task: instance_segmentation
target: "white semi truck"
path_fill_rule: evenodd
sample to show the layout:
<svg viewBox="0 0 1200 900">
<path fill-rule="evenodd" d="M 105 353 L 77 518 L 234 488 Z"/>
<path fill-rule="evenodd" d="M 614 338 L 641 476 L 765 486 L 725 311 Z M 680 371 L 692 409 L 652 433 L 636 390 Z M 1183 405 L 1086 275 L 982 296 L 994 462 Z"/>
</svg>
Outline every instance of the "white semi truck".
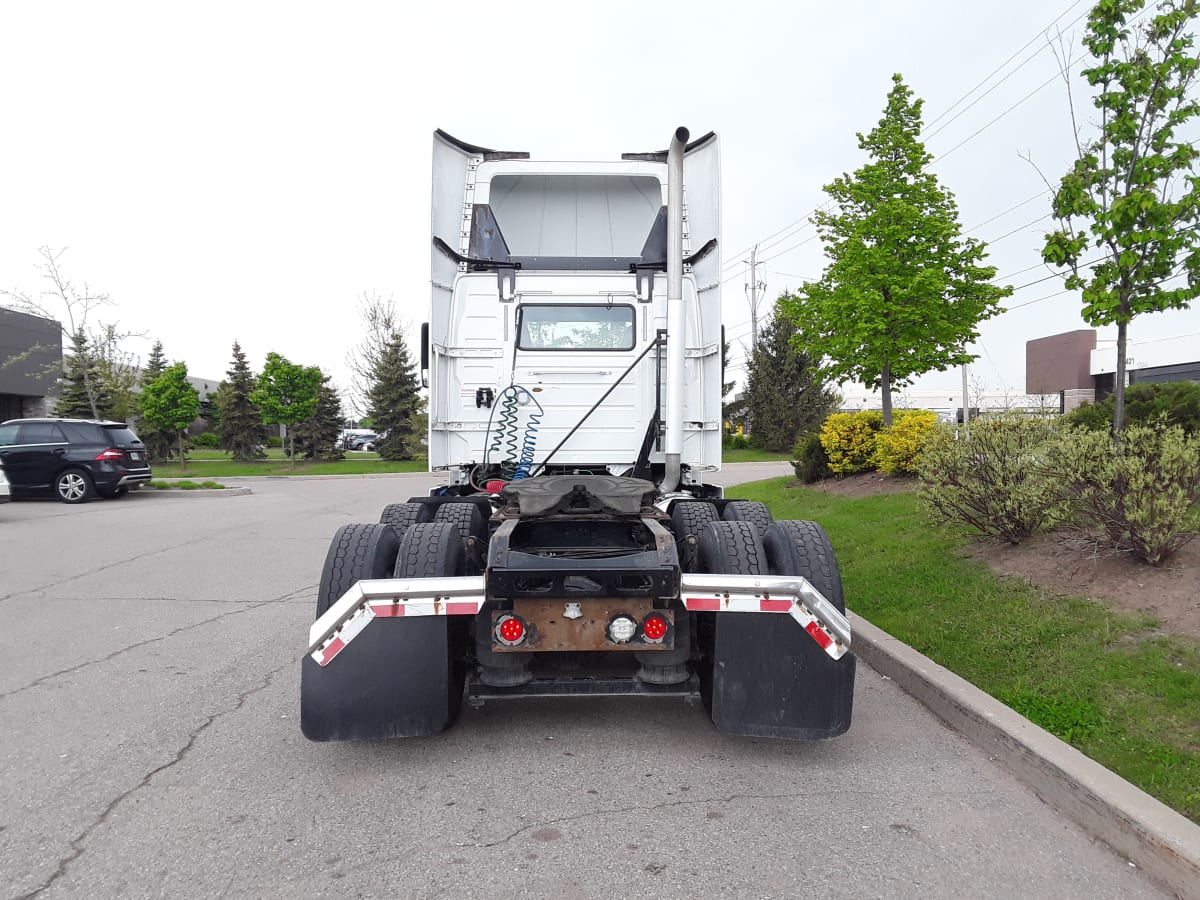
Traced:
<svg viewBox="0 0 1200 900">
<path fill-rule="evenodd" d="M 665 151 L 626 154 L 611 162 L 538 162 L 525 153 L 492 151 L 436 131 L 433 142 L 432 307 L 421 337 L 421 369 L 429 391 L 429 460 L 445 481 L 429 495 L 386 505 L 379 523 L 342 526 L 335 535 L 325 562 L 302 674 L 302 731 L 312 740 L 365 739 L 433 734 L 454 723 L 463 701 L 550 695 L 672 694 L 701 699 L 717 727 L 729 733 L 790 739 L 832 738 L 850 727 L 855 667 L 837 563 L 825 532 L 814 522 L 774 522 L 765 504 L 725 498 L 704 476 L 720 468 L 722 376 L 719 141 L 712 132 L 691 143 L 681 127 Z"/>
</svg>

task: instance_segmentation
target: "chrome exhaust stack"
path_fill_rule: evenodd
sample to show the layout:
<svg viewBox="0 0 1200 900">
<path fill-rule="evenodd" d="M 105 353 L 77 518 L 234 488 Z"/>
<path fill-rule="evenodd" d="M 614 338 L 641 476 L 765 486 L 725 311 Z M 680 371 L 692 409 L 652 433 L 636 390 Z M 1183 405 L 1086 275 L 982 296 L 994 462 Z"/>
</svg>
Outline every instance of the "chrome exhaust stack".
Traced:
<svg viewBox="0 0 1200 900">
<path fill-rule="evenodd" d="M 683 433 L 685 354 L 685 311 L 682 294 L 683 272 L 683 172 L 684 156 L 689 135 L 688 129 L 681 126 L 675 130 L 667 154 L 668 181 L 667 312 L 667 368 L 666 373 L 667 399 L 665 445 L 665 473 L 659 490 L 664 494 L 674 492 L 680 484 Z"/>
</svg>

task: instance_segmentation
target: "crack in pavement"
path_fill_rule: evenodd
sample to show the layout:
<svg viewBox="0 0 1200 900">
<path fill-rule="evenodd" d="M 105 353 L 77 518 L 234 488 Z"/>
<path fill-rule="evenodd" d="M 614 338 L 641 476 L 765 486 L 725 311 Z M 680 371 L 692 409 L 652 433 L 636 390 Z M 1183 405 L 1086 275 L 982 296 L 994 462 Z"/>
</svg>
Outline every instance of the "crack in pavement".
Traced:
<svg viewBox="0 0 1200 900">
<path fill-rule="evenodd" d="M 31 592 L 44 591 L 123 565 L 160 554 L 170 552 L 197 542 L 194 538 L 178 544 L 153 550 L 103 565 L 91 570 L 67 577 L 53 583 L 16 592 L 0 597 L 0 603 Z"/>
<path fill-rule="evenodd" d="M 625 807 L 589 811 L 573 816 L 568 816 L 532 823 L 521 828 L 499 840 L 474 846 L 481 849 L 490 849 L 507 843 L 527 831 L 561 823 L 579 821 L 602 816 L 635 812 L 648 812 L 675 807 L 713 803 L 729 803 L 739 800 L 796 800 L 810 795 L 801 793 L 785 793 L 783 794 L 735 794 L 723 797 L 691 798 L 665 801 L 649 805 L 633 805 Z"/>
<path fill-rule="evenodd" d="M 240 693 L 232 706 L 209 716 L 191 732 L 183 746 L 175 752 L 173 758 L 149 771 L 139 782 L 113 799 L 94 821 L 70 842 L 71 852 L 59 861 L 55 870 L 42 884 L 32 890 L 18 896 L 15 900 L 31 900 L 50 888 L 65 875 L 73 862 L 84 854 L 86 841 L 99 828 L 106 823 L 121 804 L 132 795 L 149 785 L 155 776 L 181 763 L 191 752 L 200 736 L 219 719 L 239 711 L 251 696 L 269 688 L 278 674 L 293 666 L 299 661 L 297 657 L 267 673 L 258 684 Z"/>
<path fill-rule="evenodd" d="M 163 635 L 141 641 L 113 651 L 105 656 L 85 661 L 70 667 L 44 675 L 23 686 L 0 693 L 0 701 L 33 688 L 53 679 L 76 672 L 87 667 L 103 663 L 131 651 L 166 640 L 181 633 L 216 622 L 228 617 L 253 611 L 272 604 L 290 601 L 301 593 L 313 590 L 311 585 L 270 599 L 225 612 L 201 621 L 174 629 Z"/>
</svg>

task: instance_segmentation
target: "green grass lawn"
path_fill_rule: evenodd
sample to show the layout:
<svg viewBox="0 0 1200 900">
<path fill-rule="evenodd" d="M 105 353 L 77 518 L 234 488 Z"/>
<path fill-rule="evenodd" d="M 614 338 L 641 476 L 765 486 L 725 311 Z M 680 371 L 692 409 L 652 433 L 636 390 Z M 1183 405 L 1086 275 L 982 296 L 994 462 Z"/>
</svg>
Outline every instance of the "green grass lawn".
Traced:
<svg viewBox="0 0 1200 900">
<path fill-rule="evenodd" d="M 328 462 L 301 461 L 295 465 L 281 456 L 247 463 L 230 460 L 227 455 L 218 451 L 217 458 L 201 458 L 190 453 L 186 470 L 182 470 L 178 462 L 154 462 L 153 473 L 156 478 L 216 478 L 246 476 L 280 476 L 326 474 L 360 475 L 367 474 L 426 471 L 428 464 L 425 458 L 399 462 L 380 460 L 377 454 L 354 454 L 345 460 Z"/>
<path fill-rule="evenodd" d="M 751 448 L 741 449 L 726 449 L 722 451 L 722 463 L 761 462 L 790 461 L 792 457 L 791 451 L 777 452 Z"/>
<path fill-rule="evenodd" d="M 1161 635 L 1153 618 L 1116 613 L 1103 604 L 1080 598 L 1052 598 L 1036 587 L 992 574 L 984 564 L 963 556 L 967 539 L 929 523 L 916 496 L 905 493 L 851 499 L 794 486 L 784 477 L 737 488 L 737 497 L 768 502 L 776 519 L 813 519 L 825 526 L 837 553 L 850 609 L 971 682 L 1194 821 L 1200 822 L 1200 649 L 1194 641 Z"/>
</svg>

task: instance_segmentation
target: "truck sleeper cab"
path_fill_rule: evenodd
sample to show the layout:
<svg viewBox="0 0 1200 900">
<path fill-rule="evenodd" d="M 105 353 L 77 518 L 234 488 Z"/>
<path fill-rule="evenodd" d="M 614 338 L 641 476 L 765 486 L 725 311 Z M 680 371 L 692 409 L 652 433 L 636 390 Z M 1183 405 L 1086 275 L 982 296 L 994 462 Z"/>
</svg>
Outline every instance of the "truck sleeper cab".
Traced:
<svg viewBox="0 0 1200 900">
<path fill-rule="evenodd" d="M 627 154 L 615 162 L 537 162 L 526 154 L 486 150 L 437 132 L 434 137 L 431 314 L 422 331 L 422 375 L 429 389 L 429 466 L 445 480 L 431 495 L 385 505 L 378 524 L 343 526 L 329 547 L 302 675 L 302 729 L 313 740 L 414 736 L 439 731 L 454 722 L 463 699 L 566 694 L 676 694 L 701 698 L 717 726 L 730 733 L 799 739 L 832 737 L 849 727 L 855 665 L 836 561 L 824 531 L 812 522 L 774 522 L 764 504 L 726 499 L 703 475 L 720 467 L 721 361 L 718 140 L 712 133 L 690 144 L 681 128 L 667 152 Z"/>
</svg>

